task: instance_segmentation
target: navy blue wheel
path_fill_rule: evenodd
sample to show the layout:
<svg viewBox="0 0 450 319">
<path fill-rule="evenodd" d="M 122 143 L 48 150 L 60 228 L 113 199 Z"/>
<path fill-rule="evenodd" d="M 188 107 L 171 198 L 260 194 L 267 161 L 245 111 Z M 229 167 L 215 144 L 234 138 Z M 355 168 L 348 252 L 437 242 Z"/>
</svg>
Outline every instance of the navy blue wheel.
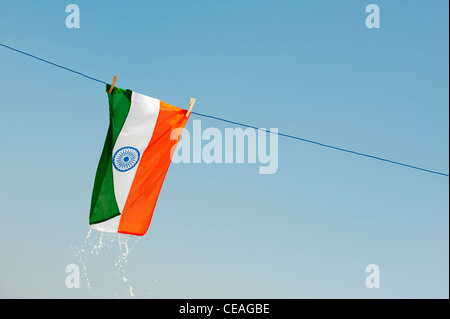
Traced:
<svg viewBox="0 0 450 319">
<path fill-rule="evenodd" d="M 121 172 L 124 172 L 129 170 L 133 168 L 138 162 L 140 158 L 140 154 L 138 150 L 136 148 L 132 147 L 123 147 L 116 151 L 113 157 L 113 165 L 115 169 Z"/>
</svg>

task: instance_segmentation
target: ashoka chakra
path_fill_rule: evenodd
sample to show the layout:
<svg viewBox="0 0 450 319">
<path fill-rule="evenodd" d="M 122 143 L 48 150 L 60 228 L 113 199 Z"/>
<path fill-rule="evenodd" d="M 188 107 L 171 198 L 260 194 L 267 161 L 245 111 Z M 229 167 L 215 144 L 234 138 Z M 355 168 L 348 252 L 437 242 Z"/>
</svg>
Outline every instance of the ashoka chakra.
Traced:
<svg viewBox="0 0 450 319">
<path fill-rule="evenodd" d="M 124 172 L 129 170 L 133 168 L 138 162 L 140 158 L 140 154 L 138 150 L 136 148 L 132 147 L 123 147 L 116 151 L 113 157 L 113 165 L 115 169 L 121 172 Z"/>
</svg>

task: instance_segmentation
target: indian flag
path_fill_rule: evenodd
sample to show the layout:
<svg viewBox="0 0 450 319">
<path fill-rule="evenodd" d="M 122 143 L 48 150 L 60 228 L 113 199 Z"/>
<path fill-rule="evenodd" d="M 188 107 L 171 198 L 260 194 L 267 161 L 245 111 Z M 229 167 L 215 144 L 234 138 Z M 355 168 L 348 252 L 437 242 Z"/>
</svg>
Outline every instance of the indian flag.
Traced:
<svg viewBox="0 0 450 319">
<path fill-rule="evenodd" d="M 145 234 L 150 224 L 154 209 L 164 180 L 171 161 L 171 150 L 177 144 L 178 140 L 170 139 L 172 130 L 178 128 L 183 129 L 187 121 L 186 110 L 175 107 L 159 100 L 132 91 L 114 87 L 113 91 L 108 95 L 109 103 L 110 122 L 105 143 L 96 174 L 91 203 L 89 222 L 92 228 L 100 231 L 121 233 L 141 236 Z M 109 93 L 110 85 L 106 85 Z"/>
</svg>

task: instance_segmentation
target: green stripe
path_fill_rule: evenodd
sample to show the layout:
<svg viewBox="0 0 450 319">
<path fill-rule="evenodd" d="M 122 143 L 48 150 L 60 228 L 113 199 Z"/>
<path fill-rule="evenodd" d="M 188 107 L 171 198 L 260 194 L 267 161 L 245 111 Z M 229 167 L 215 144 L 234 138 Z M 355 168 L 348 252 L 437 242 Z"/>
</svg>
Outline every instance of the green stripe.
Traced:
<svg viewBox="0 0 450 319">
<path fill-rule="evenodd" d="M 114 87 L 112 94 L 108 94 L 110 119 L 110 123 L 101 157 L 99 163 L 96 174 L 91 202 L 89 222 L 91 224 L 100 223 L 116 216 L 121 215 L 117 205 L 114 193 L 113 175 L 112 168 L 112 154 L 115 143 L 127 116 L 130 108 L 132 91 Z M 106 87 L 106 91 L 109 92 L 110 86 L 109 83 Z"/>
</svg>

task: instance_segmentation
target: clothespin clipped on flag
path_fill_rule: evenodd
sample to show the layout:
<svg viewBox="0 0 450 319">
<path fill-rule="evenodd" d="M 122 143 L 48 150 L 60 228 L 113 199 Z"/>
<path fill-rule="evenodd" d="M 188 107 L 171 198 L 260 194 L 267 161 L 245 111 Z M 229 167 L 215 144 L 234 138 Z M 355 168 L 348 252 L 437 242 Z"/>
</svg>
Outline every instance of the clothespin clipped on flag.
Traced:
<svg viewBox="0 0 450 319">
<path fill-rule="evenodd" d="M 196 99 L 194 98 L 190 98 L 190 101 L 187 113 L 186 112 L 186 117 L 188 117 L 189 116 L 196 101 Z M 114 77 L 108 93 L 111 94 L 115 86 L 115 84 L 117 80 L 117 76 L 115 75 Z"/>
<path fill-rule="evenodd" d="M 187 113 L 186 112 L 186 117 L 188 117 L 189 116 L 191 112 L 193 107 L 196 100 L 195 98 L 191 98 L 190 101 Z"/>
<path fill-rule="evenodd" d="M 116 80 L 117 80 L 117 76 L 115 75 L 113 79 L 113 81 L 111 85 L 110 89 L 108 93 L 111 94 L 115 86 Z"/>
</svg>

